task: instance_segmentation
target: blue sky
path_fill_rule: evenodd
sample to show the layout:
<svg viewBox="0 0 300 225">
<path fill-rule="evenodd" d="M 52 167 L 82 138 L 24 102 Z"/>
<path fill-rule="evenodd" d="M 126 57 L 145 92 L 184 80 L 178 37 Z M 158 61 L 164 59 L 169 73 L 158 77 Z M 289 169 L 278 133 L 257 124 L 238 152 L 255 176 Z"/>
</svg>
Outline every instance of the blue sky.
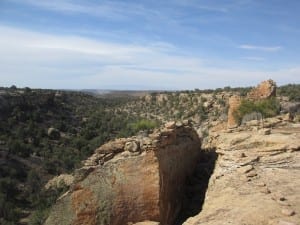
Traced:
<svg viewBox="0 0 300 225">
<path fill-rule="evenodd" d="M 300 83 L 300 1 L 296 0 L 163 0 L 103 0 L 0 0 L 0 86 L 10 86 L 14 84 L 20 87 L 82 89 L 86 88 L 107 89 L 175 89 L 214 88 L 228 86 L 253 86 L 262 80 L 272 78 L 279 84 Z"/>
</svg>

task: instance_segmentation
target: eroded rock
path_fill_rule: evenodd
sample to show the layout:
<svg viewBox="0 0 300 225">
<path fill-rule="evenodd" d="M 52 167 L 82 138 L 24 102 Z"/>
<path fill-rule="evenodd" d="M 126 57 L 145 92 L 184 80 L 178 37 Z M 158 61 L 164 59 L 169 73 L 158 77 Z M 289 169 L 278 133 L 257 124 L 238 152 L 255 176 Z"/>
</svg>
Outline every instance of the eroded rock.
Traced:
<svg viewBox="0 0 300 225">
<path fill-rule="evenodd" d="M 227 127 L 230 128 L 234 128 L 238 126 L 238 124 L 235 118 L 234 112 L 235 113 L 236 109 L 237 110 L 241 103 L 241 97 L 239 96 L 233 96 L 229 98 L 229 105 L 228 116 L 228 120 Z"/>
<path fill-rule="evenodd" d="M 175 123 L 169 124 L 161 130 L 157 131 L 148 137 L 134 137 L 126 139 L 118 139 L 105 144 L 96 150 L 94 154 L 84 162 L 84 167 L 78 170 L 75 174 L 75 181 L 68 193 L 58 200 L 45 223 L 47 225 L 52 225 L 56 224 L 65 225 L 77 225 L 81 224 L 90 225 L 123 225 L 129 223 L 135 223 L 148 220 L 153 221 L 159 221 L 161 225 L 168 225 L 173 224 L 183 204 L 184 192 L 186 179 L 193 171 L 196 165 L 197 160 L 201 157 L 200 140 L 196 133 L 188 123 L 184 122 L 184 126 L 176 127 Z M 151 222 L 145 222 L 141 224 L 148 224 Z"/>
<path fill-rule="evenodd" d="M 272 224 L 276 225 L 281 224 L 291 224 L 296 225 L 300 220 L 300 216 L 298 210 L 300 203 L 300 176 L 299 172 L 300 160 L 300 151 L 290 151 L 289 149 L 299 149 L 300 145 L 300 129 L 299 124 L 287 123 L 283 121 L 274 123 L 274 121 L 279 121 L 277 117 L 266 119 L 266 123 L 273 123 L 272 132 L 268 135 L 254 130 L 242 129 L 233 129 L 231 133 L 225 131 L 208 137 L 211 141 L 202 145 L 202 149 L 209 148 L 215 148 L 219 155 L 207 189 L 204 204 L 201 212 L 197 215 L 186 220 L 182 225 L 218 225 L 229 224 L 233 225 L 250 224 L 261 225 Z M 238 157 L 244 153 L 245 157 Z"/>
<path fill-rule="evenodd" d="M 239 107 L 242 101 L 242 99 L 246 99 L 253 101 L 259 101 L 257 100 L 267 99 L 271 97 L 275 97 L 276 95 L 276 83 L 272 80 L 268 80 L 260 83 L 257 87 L 252 89 L 247 95 L 246 98 L 243 98 L 237 95 L 231 96 L 229 99 L 229 108 L 228 113 L 227 128 L 231 129 L 236 127 L 239 125 L 235 118 L 235 113 L 236 111 Z M 246 123 L 253 119 L 257 120 L 258 121 L 263 117 L 259 114 L 254 112 L 244 116 L 242 123 Z"/>
<path fill-rule="evenodd" d="M 276 95 L 276 84 L 272 79 L 261 82 L 256 88 L 255 88 L 250 91 L 247 96 L 248 99 L 255 100 L 266 99 L 271 97 L 275 97 Z"/>
</svg>

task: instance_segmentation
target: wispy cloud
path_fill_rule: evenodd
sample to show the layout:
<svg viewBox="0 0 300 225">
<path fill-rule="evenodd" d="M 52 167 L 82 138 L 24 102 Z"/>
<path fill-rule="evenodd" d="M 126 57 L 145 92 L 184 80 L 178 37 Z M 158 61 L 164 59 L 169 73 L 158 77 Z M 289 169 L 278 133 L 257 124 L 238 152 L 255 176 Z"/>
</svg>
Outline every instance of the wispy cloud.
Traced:
<svg viewBox="0 0 300 225">
<path fill-rule="evenodd" d="M 283 49 L 283 47 L 281 46 L 259 46 L 255 45 L 243 44 L 245 45 L 241 45 L 237 47 L 242 49 L 249 50 L 255 50 L 259 51 L 272 52 L 276 52 Z"/>
<path fill-rule="evenodd" d="M 67 83 L 58 81 L 71 78 L 80 86 L 79 77 L 93 77 L 97 73 L 97 82 L 92 84 L 100 83 L 98 87 L 105 84 L 113 86 L 114 83 L 131 82 L 136 83 L 151 75 L 156 79 L 162 75 L 170 74 L 186 73 L 190 73 L 198 68 L 202 64 L 201 59 L 192 57 L 182 56 L 174 46 L 170 44 L 161 42 L 155 43 L 155 42 L 142 45 L 116 43 L 73 36 L 66 36 L 50 35 L 19 29 L 15 29 L 0 26 L 0 35 L 0 43 L 1 52 L 0 59 L 0 71 L 2 82 L 10 80 L 23 80 L 25 83 L 24 77 L 29 77 L 27 81 L 51 84 L 51 80 L 57 80 L 57 83 Z M 139 74 L 138 80 L 129 74 Z"/>
<path fill-rule="evenodd" d="M 89 39 L 76 36 L 70 36 L 52 35 L 20 29 L 0 26 L 0 69 L 1 85 L 9 86 L 13 84 L 20 86 L 25 86 L 45 88 L 101 88 L 142 89 L 180 89 L 209 88 L 227 86 L 241 86 L 254 85 L 261 80 L 271 77 L 277 81 L 286 82 L 294 81 L 299 82 L 298 68 L 272 72 L 260 71 L 250 71 L 245 68 L 224 67 L 215 61 L 185 54 L 179 49 L 171 44 L 162 42 L 152 42 L 144 44 L 128 44 Z M 224 60 L 221 64 L 227 64 Z"/>
<path fill-rule="evenodd" d="M 145 7 L 141 4 L 137 4 L 128 2 L 116 1 L 107 1 L 105 0 L 100 2 L 94 3 L 87 1 L 78 2 L 67 0 L 45 0 L 41 1 L 37 0 L 23 0 L 21 3 L 41 8 L 45 10 L 51 11 L 55 11 L 66 14 L 85 14 L 90 16 L 106 18 L 112 20 L 123 20 L 129 18 L 133 16 L 141 16 L 146 17 L 151 16 L 155 16 L 158 12 Z M 10 0 L 12 1 L 16 1 L 20 3 L 18 0 Z"/>
</svg>

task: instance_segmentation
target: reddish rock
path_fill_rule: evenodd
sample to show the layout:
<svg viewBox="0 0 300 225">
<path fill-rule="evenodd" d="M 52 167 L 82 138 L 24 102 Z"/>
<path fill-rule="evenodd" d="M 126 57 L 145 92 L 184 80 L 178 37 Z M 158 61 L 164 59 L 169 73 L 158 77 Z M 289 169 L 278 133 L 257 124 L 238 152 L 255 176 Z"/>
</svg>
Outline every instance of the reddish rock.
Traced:
<svg viewBox="0 0 300 225">
<path fill-rule="evenodd" d="M 173 224 L 182 206 L 184 197 L 184 186 L 187 178 L 192 172 L 201 153 L 200 148 L 200 140 L 194 130 L 190 126 L 175 127 L 174 128 L 160 131 L 147 137 L 140 138 L 119 139 L 108 143 L 100 147 L 91 158 L 87 160 L 87 164 L 75 174 L 75 182 L 68 193 L 59 199 L 53 209 L 45 223 L 47 225 L 77 225 L 81 224 L 90 225 L 121 225 L 140 222 L 148 220 L 153 221 L 159 221 L 161 225 L 168 225 Z M 124 149 L 129 147 L 127 143 L 134 143 L 138 146 L 141 146 L 140 151 L 136 152 L 125 151 L 129 154 L 124 154 Z M 103 154 L 110 154 L 110 160 L 103 161 Z M 87 166 L 91 164 L 91 160 L 93 166 Z"/>
<path fill-rule="evenodd" d="M 234 95 L 236 96 L 231 96 L 229 99 L 229 105 L 228 116 L 228 120 L 227 127 L 230 128 L 234 128 L 238 126 L 238 124 L 235 118 L 234 114 L 236 110 L 237 110 L 241 103 L 241 98 L 242 97 Z"/>
<path fill-rule="evenodd" d="M 271 97 L 275 97 L 276 95 L 276 84 L 272 79 L 261 82 L 256 88 L 255 88 L 250 91 L 247 96 L 248 99 L 255 100 L 266 99 Z"/>
</svg>

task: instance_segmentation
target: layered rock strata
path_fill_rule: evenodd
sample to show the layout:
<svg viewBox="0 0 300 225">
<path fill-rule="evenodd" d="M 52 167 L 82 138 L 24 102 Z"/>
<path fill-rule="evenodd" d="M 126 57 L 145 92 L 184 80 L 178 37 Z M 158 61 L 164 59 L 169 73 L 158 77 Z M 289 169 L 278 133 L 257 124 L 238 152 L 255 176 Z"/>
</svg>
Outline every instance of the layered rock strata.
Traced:
<svg viewBox="0 0 300 225">
<path fill-rule="evenodd" d="M 290 122 L 282 116 L 265 119 L 265 128 L 261 128 L 250 123 L 232 130 L 225 130 L 211 133 L 202 148 L 215 148 L 218 156 L 214 172 L 210 179 L 202 211 L 197 215 L 188 219 L 184 225 L 264 225 L 299 225 L 300 223 L 300 150 L 300 124 Z"/>
<path fill-rule="evenodd" d="M 159 222 L 163 225 L 173 224 L 178 214 L 181 209 L 184 196 L 184 185 L 187 176 L 191 174 L 197 161 L 201 155 L 200 147 L 201 143 L 196 133 L 186 120 L 184 123 L 179 123 L 171 122 L 166 124 L 164 128 L 156 131 L 147 137 L 136 137 L 119 139 L 105 144 L 96 150 L 90 158 L 84 162 L 84 167 L 76 171 L 74 183 L 68 192 L 58 199 L 45 223 L 47 225 L 77 225 L 81 224 L 90 225 L 121 225 L 142 222 L 147 220 Z"/>
</svg>

